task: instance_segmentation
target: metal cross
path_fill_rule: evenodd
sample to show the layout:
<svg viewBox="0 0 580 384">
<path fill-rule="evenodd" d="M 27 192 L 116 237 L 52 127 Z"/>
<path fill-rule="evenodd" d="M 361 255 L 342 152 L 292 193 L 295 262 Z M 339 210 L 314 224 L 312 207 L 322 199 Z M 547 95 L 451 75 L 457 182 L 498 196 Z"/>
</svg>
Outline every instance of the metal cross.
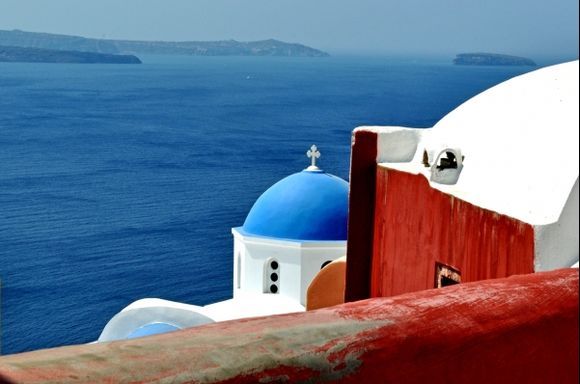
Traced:
<svg viewBox="0 0 580 384">
<path fill-rule="evenodd" d="M 306 154 L 308 158 L 311 158 L 311 167 L 316 167 L 316 159 L 320 158 L 321 157 L 321 153 L 318 150 L 316 146 L 317 145 L 312 145 L 310 149 L 310 150 L 307 151 Z"/>
</svg>

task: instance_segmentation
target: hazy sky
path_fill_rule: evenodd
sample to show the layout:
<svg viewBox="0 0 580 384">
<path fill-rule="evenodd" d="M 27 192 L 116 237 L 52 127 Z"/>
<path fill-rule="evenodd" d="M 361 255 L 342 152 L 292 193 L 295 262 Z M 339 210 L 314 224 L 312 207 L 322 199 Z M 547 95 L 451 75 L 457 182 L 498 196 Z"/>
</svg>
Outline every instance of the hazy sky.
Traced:
<svg viewBox="0 0 580 384">
<path fill-rule="evenodd" d="M 299 42 L 334 53 L 346 52 L 410 54 L 452 54 L 465 51 L 483 51 L 537 56 L 541 55 L 578 57 L 578 0 L 319 0 L 0 0 L 0 29 L 17 29 L 98 37 L 134 39 L 181 40 L 206 40 L 233 39 L 245 41 L 273 38 L 291 42 Z"/>
</svg>

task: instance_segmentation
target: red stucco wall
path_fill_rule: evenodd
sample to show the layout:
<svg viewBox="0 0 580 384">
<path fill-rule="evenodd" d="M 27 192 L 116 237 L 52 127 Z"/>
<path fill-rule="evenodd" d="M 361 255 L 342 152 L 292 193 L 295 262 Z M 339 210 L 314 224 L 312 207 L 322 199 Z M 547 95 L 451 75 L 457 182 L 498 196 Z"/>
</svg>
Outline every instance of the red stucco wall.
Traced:
<svg viewBox="0 0 580 384">
<path fill-rule="evenodd" d="M 378 167 L 376 173 L 376 188 L 371 281 L 371 297 L 391 296 L 434 287 L 435 263 L 440 262 L 460 269 L 462 282 L 467 282 L 533 272 L 534 248 L 534 233 L 532 225 L 483 209 L 432 188 L 423 175 L 414 175 Z"/>
<path fill-rule="evenodd" d="M 88 383 L 237 383 L 306 383 L 329 382 L 352 383 L 578 383 L 578 269 L 565 269 L 557 271 L 516 276 L 417 292 L 390 298 L 376 298 L 308 312 L 218 323 L 155 336 L 123 341 L 75 346 L 0 357 L 0 383 L 59 384 Z"/>
</svg>

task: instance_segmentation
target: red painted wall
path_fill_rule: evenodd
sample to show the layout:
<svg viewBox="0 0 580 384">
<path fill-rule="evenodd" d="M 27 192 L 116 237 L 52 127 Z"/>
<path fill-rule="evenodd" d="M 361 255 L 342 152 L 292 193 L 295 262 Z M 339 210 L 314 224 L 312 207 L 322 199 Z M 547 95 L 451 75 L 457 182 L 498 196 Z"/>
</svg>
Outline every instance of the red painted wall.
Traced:
<svg viewBox="0 0 580 384">
<path fill-rule="evenodd" d="M 371 283 L 371 297 L 392 296 L 434 287 L 436 261 L 452 266 L 460 270 L 462 282 L 467 282 L 533 272 L 534 250 L 534 232 L 532 226 L 511 218 L 478 207 L 432 188 L 423 175 L 414 175 L 378 167 L 376 173 L 376 195 L 375 199 Z"/>
<path fill-rule="evenodd" d="M 305 382 L 378 383 L 527 383 L 578 383 L 578 269 L 564 269 L 557 271 L 516 276 L 417 292 L 390 298 L 376 298 L 308 312 L 223 322 L 150 337 L 114 342 L 82 345 L 0 357 L 0 383 L 60 384 L 87 383 L 151 383 L 161 381 L 175 383 L 292 383 Z"/>
</svg>

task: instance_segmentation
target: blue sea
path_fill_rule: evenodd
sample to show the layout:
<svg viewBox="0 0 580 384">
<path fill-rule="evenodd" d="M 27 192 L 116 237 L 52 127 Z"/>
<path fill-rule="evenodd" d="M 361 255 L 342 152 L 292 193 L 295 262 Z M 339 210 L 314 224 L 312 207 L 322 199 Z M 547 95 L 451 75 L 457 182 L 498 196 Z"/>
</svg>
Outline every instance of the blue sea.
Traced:
<svg viewBox="0 0 580 384">
<path fill-rule="evenodd" d="M 451 58 L 347 57 L 322 58 L 192 57 L 143 57 L 143 65 L 0 64 L 0 253 L 2 354 L 94 341 L 110 318 L 135 299 L 154 297 L 201 305 L 229 298 L 232 290 L 232 239 L 230 228 L 241 225 L 256 198 L 274 182 L 309 165 L 304 152 L 315 143 L 323 154 L 318 164 L 325 170 L 348 180 L 351 131 L 359 125 L 398 125 L 428 128 L 461 103 L 489 87 L 530 70 L 526 67 L 458 67 L 450 64 Z"/>
</svg>

